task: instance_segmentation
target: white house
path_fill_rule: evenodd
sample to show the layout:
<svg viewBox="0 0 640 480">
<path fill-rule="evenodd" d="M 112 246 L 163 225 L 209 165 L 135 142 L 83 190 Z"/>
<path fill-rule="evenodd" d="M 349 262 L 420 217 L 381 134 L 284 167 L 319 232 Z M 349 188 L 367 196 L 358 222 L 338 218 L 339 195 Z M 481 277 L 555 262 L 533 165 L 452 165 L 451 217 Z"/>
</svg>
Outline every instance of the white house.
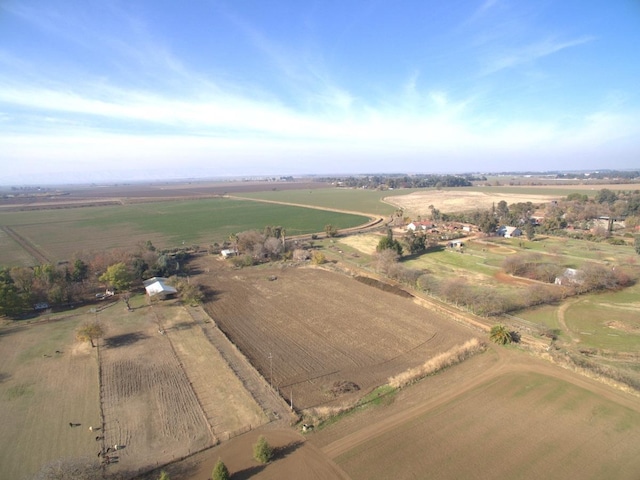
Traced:
<svg viewBox="0 0 640 480">
<path fill-rule="evenodd" d="M 498 235 L 503 236 L 506 238 L 513 238 L 518 237 L 522 235 L 522 230 L 517 227 L 507 226 L 503 226 L 498 229 Z"/>
<path fill-rule="evenodd" d="M 158 277 L 154 277 L 143 282 L 147 294 L 151 297 L 159 295 L 161 297 L 165 297 L 169 295 L 177 294 L 177 289 L 165 283 L 167 280 L 166 278 Z"/>
<path fill-rule="evenodd" d="M 238 252 L 236 249 L 224 249 L 220 252 L 222 256 L 224 259 L 235 256 L 239 253 Z"/>
<path fill-rule="evenodd" d="M 570 268 L 566 268 L 563 273 L 559 276 L 555 278 L 555 282 L 553 282 L 557 285 L 574 285 L 579 284 L 577 285 L 584 283 L 580 277 L 580 271 L 576 269 Z"/>
<path fill-rule="evenodd" d="M 407 230 L 415 231 L 420 230 L 424 231 L 430 229 L 434 228 L 437 226 L 430 222 L 426 222 L 422 221 L 424 222 L 411 222 L 411 223 L 407 225 Z"/>
</svg>

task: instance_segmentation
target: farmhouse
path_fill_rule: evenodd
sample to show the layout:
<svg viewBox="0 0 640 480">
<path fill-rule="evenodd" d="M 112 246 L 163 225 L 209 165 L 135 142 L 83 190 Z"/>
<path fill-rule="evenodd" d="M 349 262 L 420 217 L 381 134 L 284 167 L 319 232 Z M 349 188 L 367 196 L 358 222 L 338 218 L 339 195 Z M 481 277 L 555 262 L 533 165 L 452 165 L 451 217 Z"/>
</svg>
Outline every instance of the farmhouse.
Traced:
<svg viewBox="0 0 640 480">
<path fill-rule="evenodd" d="M 235 256 L 239 253 L 238 252 L 236 249 L 224 249 L 220 252 L 222 256 L 224 259 Z"/>
<path fill-rule="evenodd" d="M 424 231 L 431 229 L 436 227 L 436 225 L 431 222 L 428 222 L 422 221 L 420 222 L 412 222 L 407 225 L 407 230 L 414 231 L 414 232 L 419 230 Z"/>
<path fill-rule="evenodd" d="M 448 246 L 450 248 L 460 249 L 464 246 L 464 242 L 459 240 L 449 241 Z"/>
<path fill-rule="evenodd" d="M 147 293 L 150 297 L 157 296 L 163 298 L 167 296 L 172 295 L 177 293 L 177 289 L 165 283 L 167 280 L 166 278 L 158 277 L 153 277 L 153 278 L 146 280 L 143 282 L 145 289 Z"/>
<path fill-rule="evenodd" d="M 503 236 L 506 238 L 513 238 L 518 237 L 522 235 L 522 231 L 517 227 L 509 226 L 502 226 L 497 230 L 498 235 Z"/>
</svg>

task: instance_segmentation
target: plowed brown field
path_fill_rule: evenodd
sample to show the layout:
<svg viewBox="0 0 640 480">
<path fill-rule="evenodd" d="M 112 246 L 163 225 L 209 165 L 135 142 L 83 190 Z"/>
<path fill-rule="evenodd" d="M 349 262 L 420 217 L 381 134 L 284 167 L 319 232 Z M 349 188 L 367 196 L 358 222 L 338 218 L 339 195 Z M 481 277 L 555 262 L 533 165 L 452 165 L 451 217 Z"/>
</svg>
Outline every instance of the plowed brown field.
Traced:
<svg viewBox="0 0 640 480">
<path fill-rule="evenodd" d="M 355 382 L 361 389 L 352 396 L 358 396 L 386 382 L 389 377 L 422 364 L 429 358 L 473 337 L 472 331 L 448 321 L 439 314 L 417 305 L 412 300 L 365 285 L 347 276 L 315 268 L 260 268 L 233 270 L 225 263 L 210 257 L 199 259 L 201 271 L 210 271 L 203 280 L 216 292 L 215 299 L 206 305 L 209 315 L 260 371 L 281 393 L 299 409 L 329 404 L 339 404 L 350 395 L 334 397 L 329 391 L 337 381 Z"/>
</svg>

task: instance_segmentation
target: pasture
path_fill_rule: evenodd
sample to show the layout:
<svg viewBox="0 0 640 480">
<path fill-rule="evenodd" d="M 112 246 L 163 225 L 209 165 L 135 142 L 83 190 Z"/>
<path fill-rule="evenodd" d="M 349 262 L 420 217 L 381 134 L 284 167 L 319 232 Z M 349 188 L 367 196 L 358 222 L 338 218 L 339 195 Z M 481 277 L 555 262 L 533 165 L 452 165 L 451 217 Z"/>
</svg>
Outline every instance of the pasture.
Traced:
<svg viewBox="0 0 640 480">
<path fill-rule="evenodd" d="M 78 207 L 53 210 L 38 210 L 19 212 L 0 212 L 0 226 L 9 227 L 51 262 L 70 260 L 76 252 L 121 248 L 132 248 L 148 240 L 160 248 L 178 247 L 182 245 L 206 245 L 225 242 L 231 234 L 253 229 L 263 230 L 266 225 L 280 225 L 285 228 L 288 236 L 324 231 L 324 225 L 331 224 L 340 229 L 352 227 L 368 222 L 367 217 L 323 210 L 312 210 L 300 207 L 221 198 L 216 199 L 160 201 L 111 206 Z M 3 234 L 0 239 L 7 248 L 0 249 L 0 266 L 24 265 L 29 256 L 16 254 L 15 241 Z M 31 264 L 40 263 L 31 258 Z"/>
<path fill-rule="evenodd" d="M 93 460 L 100 446 L 95 440 L 95 433 L 88 431 L 88 426 L 101 426 L 97 351 L 86 344 L 80 344 L 75 341 L 75 329 L 82 320 L 82 316 L 75 316 L 64 320 L 38 325 L 5 325 L 0 328 L 0 356 L 2 363 L 0 370 L 0 424 L 2 428 L 0 439 L 0 480 L 29 478 L 44 464 L 55 459 L 70 457 Z M 81 425 L 71 427 L 70 423 Z"/>
<path fill-rule="evenodd" d="M 43 323 L 5 325 L 0 330 L 0 356 L 4 359 L 0 377 L 0 423 L 4 426 L 0 442 L 1 479 L 30 477 L 44 464 L 59 458 L 71 458 L 99 465 L 101 460 L 95 453 L 117 443 L 122 448 L 112 455 L 117 460 L 106 467 L 108 472 L 135 473 L 187 456 L 270 421 L 224 358 L 208 339 L 207 330 L 215 328 L 184 307 L 171 303 L 148 305 L 144 296 L 136 296 L 129 302 L 134 309 L 128 312 L 121 301 L 106 305 L 98 311 L 79 310 L 67 318 Z M 84 320 L 97 318 L 107 332 L 97 348 L 75 341 L 75 330 Z M 88 430 L 89 426 L 101 428 L 97 432 Z"/>
<path fill-rule="evenodd" d="M 390 215 L 397 209 L 383 200 L 387 197 L 398 195 L 405 195 L 416 190 L 406 189 L 394 191 L 384 191 L 359 189 L 333 188 L 294 190 L 278 190 L 240 193 L 235 195 L 246 198 L 274 201 L 354 212 L 364 212 L 368 214 L 383 215 Z"/>
</svg>

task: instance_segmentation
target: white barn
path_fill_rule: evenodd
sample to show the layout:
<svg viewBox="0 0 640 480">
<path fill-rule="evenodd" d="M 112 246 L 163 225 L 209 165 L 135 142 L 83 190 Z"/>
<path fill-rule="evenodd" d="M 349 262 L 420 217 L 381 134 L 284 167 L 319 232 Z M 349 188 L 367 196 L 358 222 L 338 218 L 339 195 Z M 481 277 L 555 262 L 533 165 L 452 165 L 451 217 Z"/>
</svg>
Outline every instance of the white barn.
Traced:
<svg viewBox="0 0 640 480">
<path fill-rule="evenodd" d="M 167 279 L 162 277 L 153 277 L 153 278 L 146 280 L 143 282 L 145 289 L 147 293 L 150 297 L 156 296 L 165 297 L 169 295 L 177 294 L 177 289 L 172 286 L 166 284 Z"/>
</svg>

